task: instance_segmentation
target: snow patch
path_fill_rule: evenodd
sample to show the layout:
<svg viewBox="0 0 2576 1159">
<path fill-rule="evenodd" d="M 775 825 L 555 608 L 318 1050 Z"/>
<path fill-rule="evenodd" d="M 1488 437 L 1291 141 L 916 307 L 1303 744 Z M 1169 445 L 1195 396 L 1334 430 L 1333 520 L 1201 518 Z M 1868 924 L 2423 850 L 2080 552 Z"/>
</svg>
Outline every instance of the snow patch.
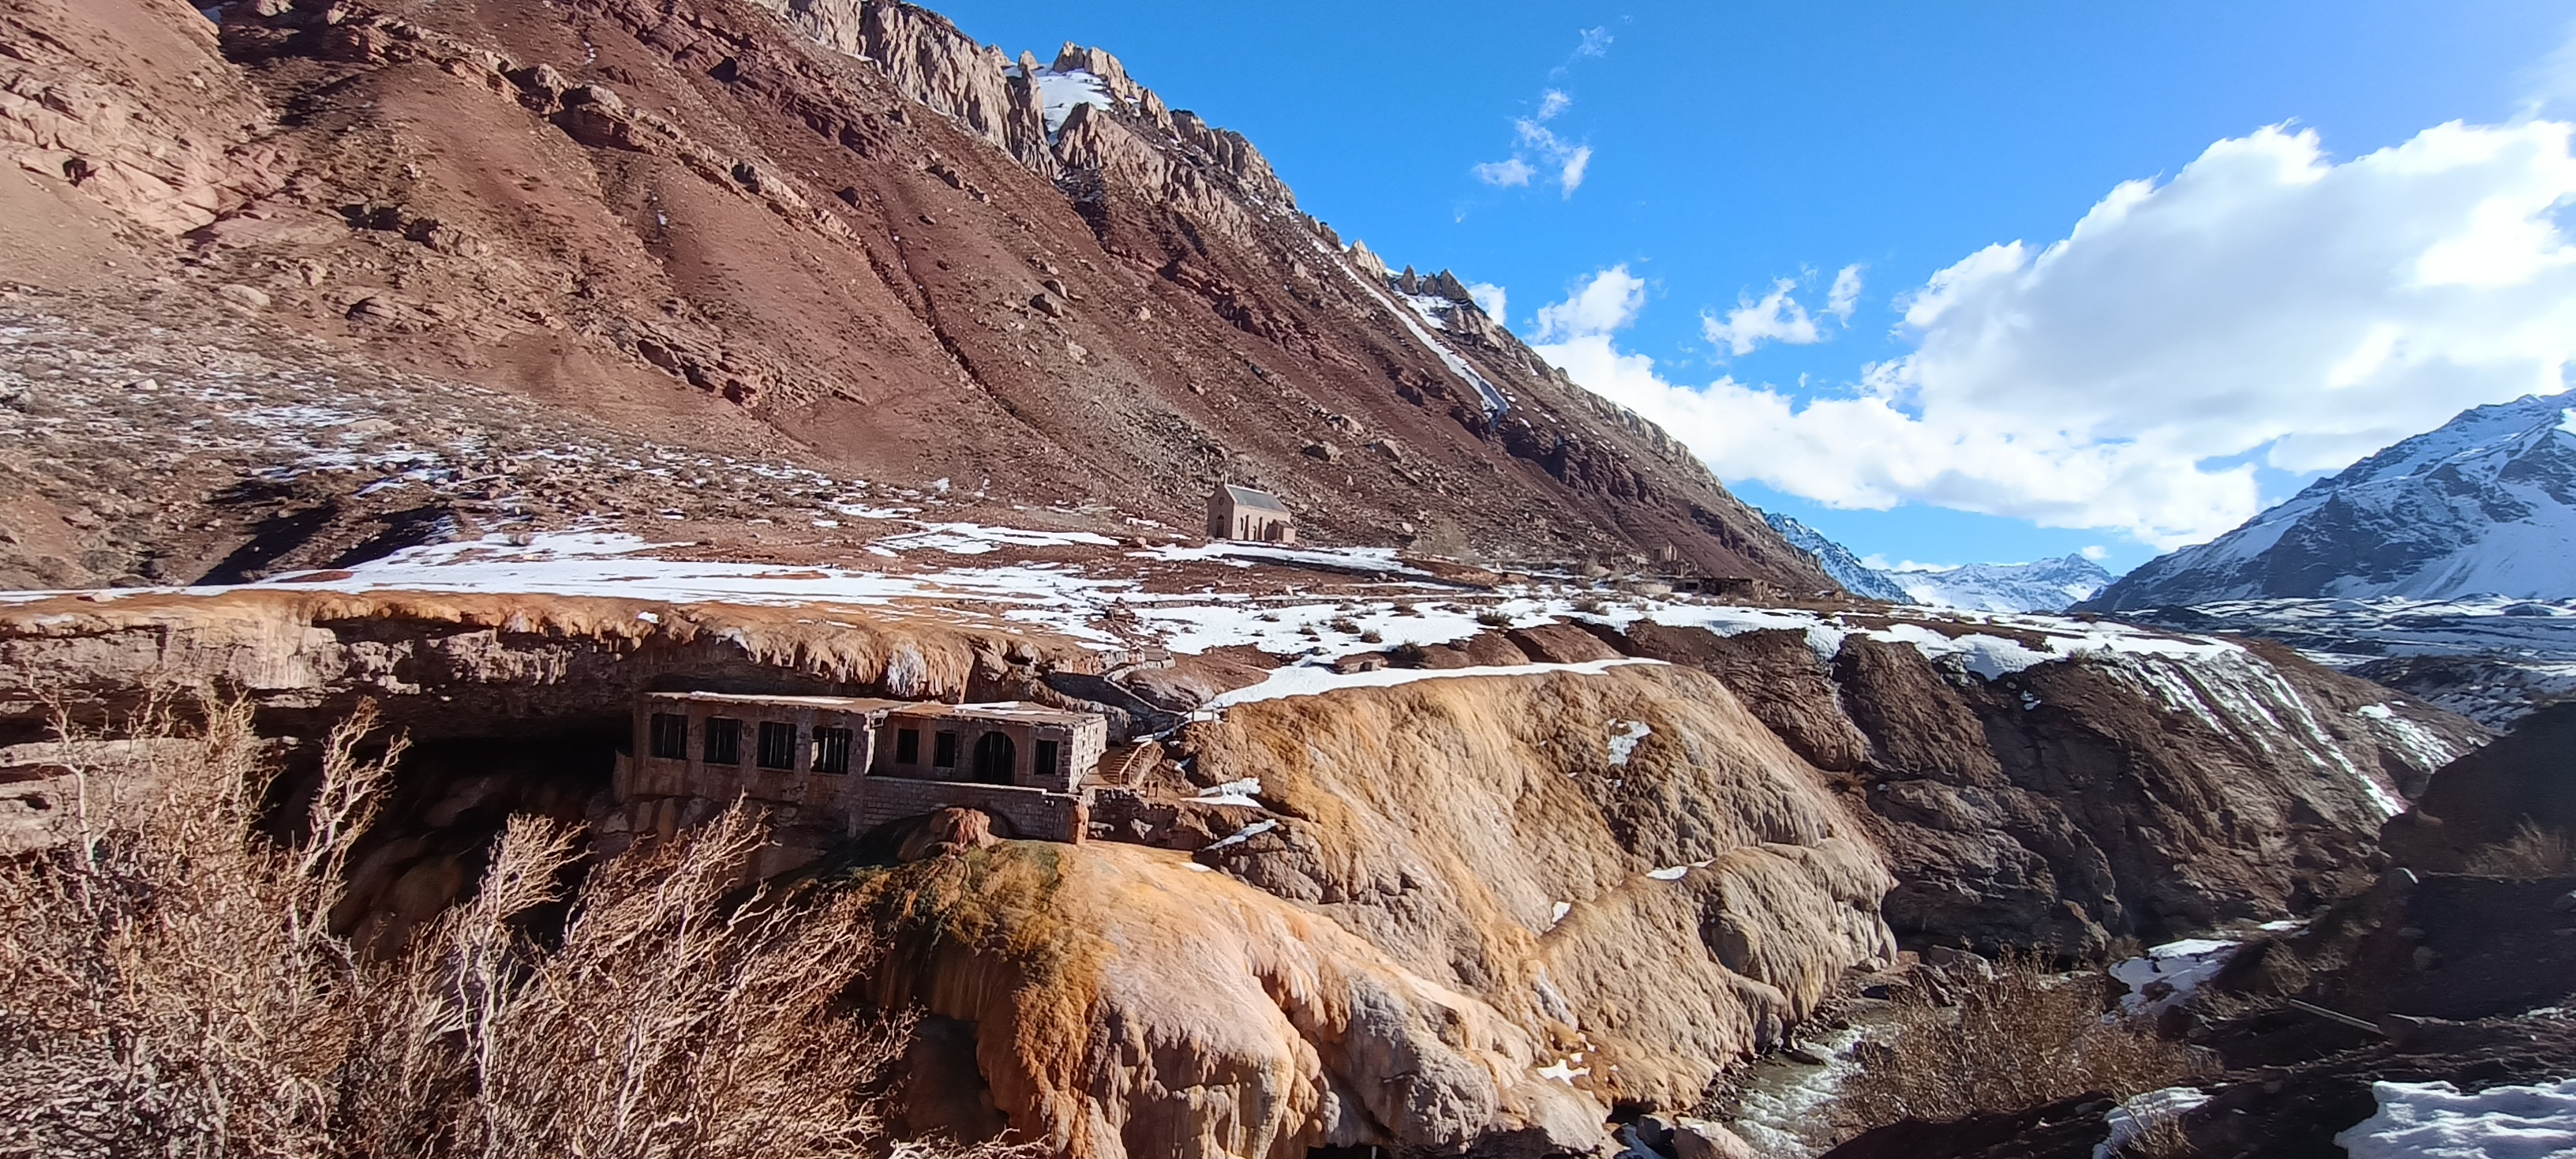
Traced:
<svg viewBox="0 0 2576 1159">
<path fill-rule="evenodd" d="M 1116 112 L 1117 104 L 1102 78 L 1086 70 L 1076 69 L 1062 72 L 1040 68 L 1032 78 L 1040 96 L 1047 133 L 1051 140 L 1059 133 L 1075 107 L 1088 104 L 1105 112 Z"/>
<path fill-rule="evenodd" d="M 1626 765 L 1638 744 L 1652 733 L 1651 727 L 1643 721 L 1617 721 L 1608 742 L 1608 758 L 1611 765 L 1621 767 Z"/>
<path fill-rule="evenodd" d="M 2178 1120 L 2190 1111 L 2208 1102 L 2212 1096 L 2198 1088 L 2178 1086 L 2143 1093 L 2130 1098 L 2106 1113 L 2105 1120 L 2110 1129 L 2110 1135 L 2093 1149 L 2092 1159 L 2112 1159 L 2128 1146 L 2144 1137 L 2157 1125 Z"/>
<path fill-rule="evenodd" d="M 1209 701 L 1202 710 L 1219 710 L 1237 705 L 1291 697 L 1315 695 L 1351 688 L 1388 687 L 1427 680 L 1465 677 L 1530 676 L 1557 673 L 1600 675 L 1612 668 L 1631 665 L 1659 665 L 1664 662 L 1632 658 L 1623 658 L 1575 663 L 1538 663 L 1510 666 L 1483 666 L 1448 669 L 1385 669 L 1340 674 L 1322 666 L 1296 666 L 1276 670 L 1263 682 L 1225 693 Z"/>
<path fill-rule="evenodd" d="M 1262 790 L 1262 783 L 1257 777 L 1223 783 L 1206 790 L 1192 800 L 1198 804 L 1261 808 L 1257 796 Z"/>
<path fill-rule="evenodd" d="M 2334 1140 L 2355 1159 L 2559 1159 L 2576 1152 L 2576 1079 L 2547 1084 L 2492 1087 L 2474 1094 L 2464 1094 L 2448 1082 L 2419 1083 L 2375 1082 L 2372 1088 L 2379 1109 L 2372 1117 L 2338 1134 Z"/>
<path fill-rule="evenodd" d="M 2152 947 L 2144 956 L 2123 961 L 2110 968 L 2110 976 L 2128 986 L 2132 992 L 2122 997 L 2123 1010 L 2132 1015 L 2159 1013 L 2186 1000 L 2197 987 L 2215 977 L 2238 948 L 2238 942 L 2215 939 L 2185 939 Z"/>
<path fill-rule="evenodd" d="M 1202 852 L 1218 850 L 1248 842 L 1252 838 L 1279 828 L 1279 822 L 1274 819 L 1266 819 L 1245 826 L 1233 834 L 1205 847 Z"/>
</svg>

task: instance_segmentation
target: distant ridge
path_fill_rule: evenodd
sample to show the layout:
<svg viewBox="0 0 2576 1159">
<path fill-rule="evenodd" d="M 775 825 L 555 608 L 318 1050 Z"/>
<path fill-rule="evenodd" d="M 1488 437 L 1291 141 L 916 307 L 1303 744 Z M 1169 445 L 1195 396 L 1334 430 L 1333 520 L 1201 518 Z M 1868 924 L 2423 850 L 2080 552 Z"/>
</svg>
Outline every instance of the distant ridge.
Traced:
<svg viewBox="0 0 2576 1159">
<path fill-rule="evenodd" d="M 2551 394 L 2469 409 L 2435 431 L 2401 441 L 2304 490 L 2211 543 L 2182 549 L 2144 565 L 2083 606 L 2104 612 L 2247 599 L 2400 597 L 2438 600 L 2485 594 L 2527 599 L 2576 597 L 2576 413 L 2568 396 Z"/>
</svg>

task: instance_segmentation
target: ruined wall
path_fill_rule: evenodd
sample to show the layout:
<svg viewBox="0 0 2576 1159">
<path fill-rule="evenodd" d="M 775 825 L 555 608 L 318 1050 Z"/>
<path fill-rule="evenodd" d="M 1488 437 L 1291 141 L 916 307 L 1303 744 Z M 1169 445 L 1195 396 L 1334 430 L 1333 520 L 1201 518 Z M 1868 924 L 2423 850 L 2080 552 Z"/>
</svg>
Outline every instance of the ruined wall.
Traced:
<svg viewBox="0 0 2576 1159">
<path fill-rule="evenodd" d="M 858 791 L 856 832 L 864 833 L 886 823 L 948 807 L 981 809 L 1006 823 L 1012 837 L 1072 843 L 1082 840 L 1088 827 L 1088 813 L 1079 797 L 1026 787 L 868 776 Z"/>
</svg>

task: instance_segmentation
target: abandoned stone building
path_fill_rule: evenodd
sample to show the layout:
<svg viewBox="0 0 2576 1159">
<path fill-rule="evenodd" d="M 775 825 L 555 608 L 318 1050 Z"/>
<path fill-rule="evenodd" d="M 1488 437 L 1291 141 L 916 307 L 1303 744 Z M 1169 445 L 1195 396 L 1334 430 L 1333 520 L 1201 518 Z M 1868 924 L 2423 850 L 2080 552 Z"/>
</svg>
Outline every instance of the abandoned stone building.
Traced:
<svg viewBox="0 0 2576 1159">
<path fill-rule="evenodd" d="M 823 837 L 856 837 L 884 823 L 956 806 L 984 811 L 1004 835 L 1074 842 L 1082 839 L 1088 826 L 1085 786 L 1107 749 L 1107 726 L 1102 716 L 1019 703 L 967 705 L 841 697 L 662 692 L 642 695 L 634 713 L 633 756 L 618 759 L 613 794 L 631 833 L 667 835 L 741 798 L 763 808 L 773 825 Z"/>
<path fill-rule="evenodd" d="M 1295 543 L 1294 516 L 1276 496 L 1254 489 L 1229 485 L 1220 485 L 1210 494 L 1207 531 L 1210 538 L 1288 544 Z"/>
</svg>

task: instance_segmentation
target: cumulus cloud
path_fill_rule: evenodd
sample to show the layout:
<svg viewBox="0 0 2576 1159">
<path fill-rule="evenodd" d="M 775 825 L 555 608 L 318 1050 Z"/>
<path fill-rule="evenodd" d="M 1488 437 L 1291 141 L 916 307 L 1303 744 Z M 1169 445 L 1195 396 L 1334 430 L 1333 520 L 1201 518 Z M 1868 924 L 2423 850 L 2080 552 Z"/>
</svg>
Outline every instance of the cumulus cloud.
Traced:
<svg viewBox="0 0 2576 1159">
<path fill-rule="evenodd" d="M 1645 305 L 1646 282 L 1631 275 L 1624 264 L 1601 271 L 1565 300 L 1540 308 L 1535 320 L 1541 340 L 1568 341 L 1595 338 L 1606 341 L 1608 336 L 1632 323 Z"/>
<path fill-rule="evenodd" d="M 1573 102 L 1569 95 L 1559 90 L 1550 89 L 1543 92 L 1541 106 L 1534 116 L 1535 120 L 1543 122 L 1552 119 L 1563 112 Z"/>
<path fill-rule="evenodd" d="M 1535 169 L 1520 157 L 1513 157 L 1500 162 L 1482 163 L 1473 167 L 1473 171 L 1479 180 L 1487 184 L 1502 187 L 1526 186 L 1535 175 Z"/>
<path fill-rule="evenodd" d="M 1761 342 L 1776 341 L 1796 345 L 1815 344 L 1823 339 L 1807 310 L 1790 296 L 1797 285 L 1796 279 L 1778 279 L 1769 295 L 1755 302 L 1748 294 L 1724 318 L 1703 314 L 1702 333 L 1713 344 L 1729 347 L 1734 355 L 1750 354 Z"/>
<path fill-rule="evenodd" d="M 1625 301 L 1626 270 L 1605 271 L 1569 299 L 1541 310 L 1541 353 L 1585 385 L 1662 423 L 1719 471 L 1840 507 L 1882 508 L 1909 500 L 2066 527 L 2115 529 L 2162 548 L 2214 537 L 2258 511 L 2257 463 L 2295 472 L 2330 470 L 2478 404 L 2564 390 L 2576 347 L 2576 253 L 2559 220 L 2576 195 L 2569 123 L 2530 119 L 2497 127 L 2447 123 L 2391 148 L 2337 163 L 2313 133 L 2276 127 L 2216 143 L 2165 183 L 2129 182 L 2114 189 L 2056 243 L 1991 245 L 1941 271 L 1905 302 L 1913 353 L 1866 369 L 1849 394 L 1807 398 L 1726 378 L 1696 388 L 1667 381 L 1649 357 L 1619 349 L 1586 302 Z M 1770 318 L 1796 320 L 1785 303 Z"/>
<path fill-rule="evenodd" d="M 1785 277 L 1775 282 L 1769 294 L 1758 300 L 1748 294 L 1740 298 L 1738 306 L 1721 317 L 1711 313 L 1702 315 L 1702 333 L 1711 343 L 1728 348 L 1736 356 L 1748 354 L 1766 341 L 1805 346 L 1824 341 L 1830 336 L 1803 304 L 1793 298 L 1801 280 Z M 1859 265 L 1842 267 L 1827 292 L 1827 304 L 1820 315 L 1845 324 L 1856 309 L 1862 285 Z"/>
<path fill-rule="evenodd" d="M 1498 325 L 1506 321 L 1507 293 L 1504 287 L 1490 283 L 1479 282 L 1468 284 L 1466 288 L 1470 296 L 1482 311 Z"/>
</svg>

